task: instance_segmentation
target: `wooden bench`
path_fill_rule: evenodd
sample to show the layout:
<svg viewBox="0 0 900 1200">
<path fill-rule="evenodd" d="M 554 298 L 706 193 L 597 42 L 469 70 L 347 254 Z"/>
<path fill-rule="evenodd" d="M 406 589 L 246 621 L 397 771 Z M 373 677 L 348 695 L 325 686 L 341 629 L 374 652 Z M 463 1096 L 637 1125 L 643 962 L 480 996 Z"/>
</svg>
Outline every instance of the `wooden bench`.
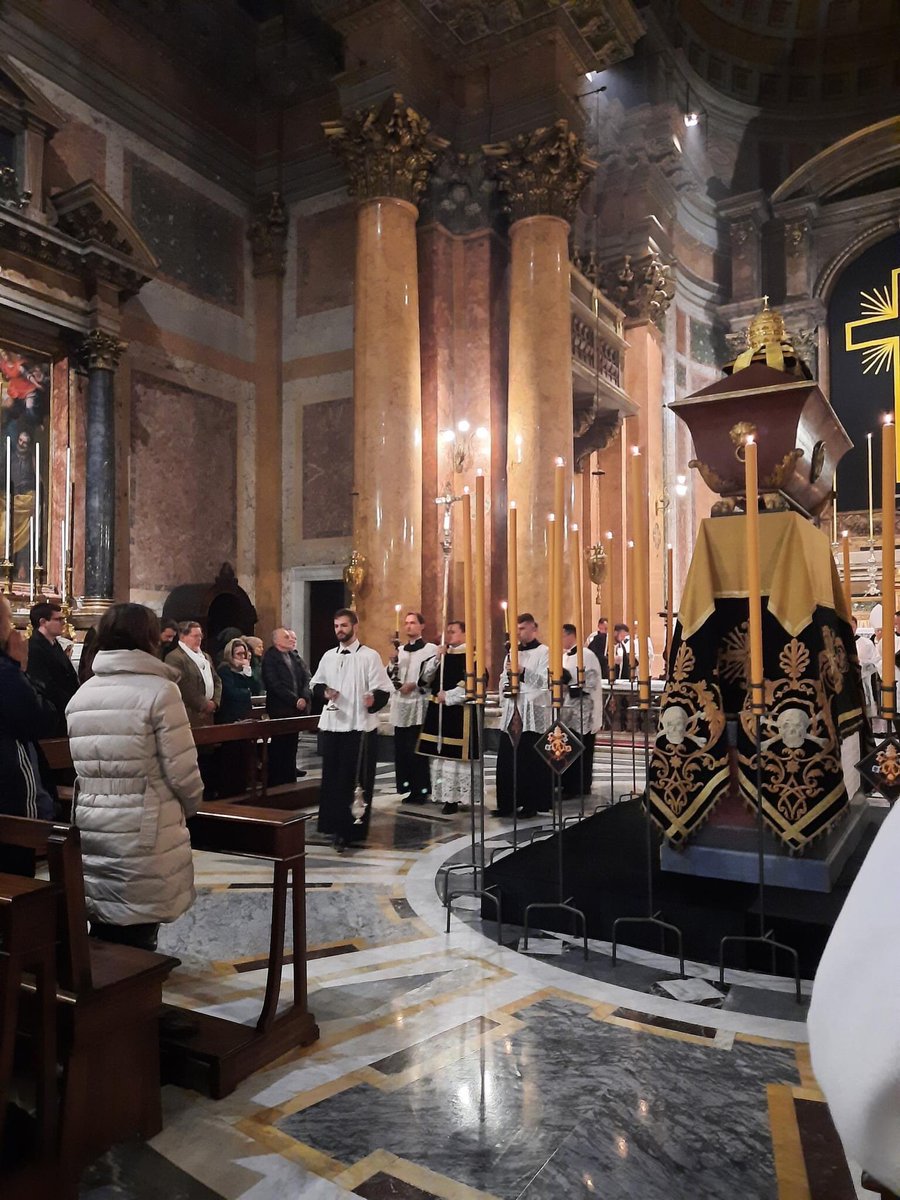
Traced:
<svg viewBox="0 0 900 1200">
<path fill-rule="evenodd" d="M 0 844 L 26 847 L 47 858 L 51 883 L 56 885 L 58 942 L 56 1006 L 59 1056 L 63 1069 L 60 1114 L 59 1157 L 64 1172 L 76 1171 L 117 1142 L 136 1136 L 148 1139 L 162 1129 L 158 1026 L 164 981 L 179 961 L 175 958 L 130 947 L 108 944 L 88 937 L 79 832 L 73 827 L 0 815 Z M 26 1002 L 25 1031 L 37 1029 L 35 982 L 22 984 Z"/>
</svg>

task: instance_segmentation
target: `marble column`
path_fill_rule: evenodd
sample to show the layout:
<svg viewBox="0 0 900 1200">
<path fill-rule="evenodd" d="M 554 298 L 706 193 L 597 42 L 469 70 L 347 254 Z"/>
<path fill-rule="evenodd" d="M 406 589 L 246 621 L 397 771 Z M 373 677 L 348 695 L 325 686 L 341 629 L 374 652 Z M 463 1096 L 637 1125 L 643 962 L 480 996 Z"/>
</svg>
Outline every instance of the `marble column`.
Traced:
<svg viewBox="0 0 900 1200">
<path fill-rule="evenodd" d="M 508 496 L 519 508 L 520 609 L 533 612 L 546 640 L 549 605 L 549 585 L 546 556 L 546 519 L 554 504 L 554 475 L 557 456 L 567 464 L 567 497 L 571 498 L 574 450 L 569 246 L 569 221 L 593 167 L 585 160 L 581 141 L 561 122 L 485 151 L 497 159 L 501 187 L 510 213 L 509 386 L 507 434 Z"/>
<path fill-rule="evenodd" d="M 115 403 L 114 392 L 115 370 L 126 345 L 116 337 L 102 330 L 93 330 L 86 336 L 80 351 L 80 358 L 87 370 L 85 481 L 85 534 L 84 601 L 80 611 L 90 614 L 103 613 L 114 601 L 116 489 L 115 439 Z"/>
<path fill-rule="evenodd" d="M 380 106 L 358 111 L 323 128 L 349 172 L 349 193 L 358 199 L 354 350 L 354 549 L 364 555 L 366 575 L 356 605 L 370 641 L 379 645 L 394 628 L 394 604 L 417 610 L 422 602 L 422 395 L 416 226 L 419 202 L 437 154 L 444 144 L 430 133 L 430 123 L 393 94 Z"/>
<path fill-rule="evenodd" d="M 256 349 L 255 402 L 255 509 L 254 534 L 255 570 L 255 604 L 258 620 L 258 631 L 266 640 L 282 619 L 282 460 L 280 451 L 282 420 L 282 303 L 288 221 L 281 193 L 273 192 L 258 204 L 248 231 L 255 283 Z"/>
</svg>

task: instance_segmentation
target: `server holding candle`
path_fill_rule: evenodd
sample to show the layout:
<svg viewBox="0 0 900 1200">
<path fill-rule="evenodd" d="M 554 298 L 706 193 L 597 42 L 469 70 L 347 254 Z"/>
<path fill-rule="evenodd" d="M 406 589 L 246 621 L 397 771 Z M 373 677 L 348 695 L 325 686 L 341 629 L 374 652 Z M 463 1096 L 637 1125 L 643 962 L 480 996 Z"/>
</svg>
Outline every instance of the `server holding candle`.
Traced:
<svg viewBox="0 0 900 1200">
<path fill-rule="evenodd" d="M 388 667 L 388 672 L 395 689 L 391 698 L 390 716 L 394 731 L 395 778 L 397 791 L 402 794 L 404 803 L 426 804 L 431 793 L 431 783 L 428 759 L 416 753 L 425 714 L 427 699 L 424 685 L 420 685 L 420 677 L 424 668 L 437 654 L 437 645 L 424 639 L 425 622 L 423 615 L 416 611 L 408 611 L 404 619 L 405 644 L 399 645 Z"/>
</svg>

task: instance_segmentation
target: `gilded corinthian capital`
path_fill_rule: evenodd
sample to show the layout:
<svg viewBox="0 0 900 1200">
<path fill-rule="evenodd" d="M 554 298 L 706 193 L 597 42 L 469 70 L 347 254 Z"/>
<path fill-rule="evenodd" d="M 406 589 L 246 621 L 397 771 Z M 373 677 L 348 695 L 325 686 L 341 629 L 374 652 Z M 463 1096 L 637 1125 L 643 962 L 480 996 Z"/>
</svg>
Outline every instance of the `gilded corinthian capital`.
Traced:
<svg viewBox="0 0 900 1200">
<path fill-rule="evenodd" d="M 272 274 L 283 275 L 285 268 L 288 220 L 283 198 L 279 192 L 274 191 L 254 204 L 254 214 L 247 235 L 251 246 L 254 276 L 259 277 Z"/>
<path fill-rule="evenodd" d="M 98 369 L 115 370 L 122 354 L 128 345 L 110 333 L 95 328 L 87 334 L 76 352 L 76 357 L 82 367 L 88 369 Z"/>
<path fill-rule="evenodd" d="M 389 197 L 405 200 L 417 205 L 427 185 L 429 176 L 438 155 L 449 143 L 432 133 L 429 121 L 407 105 L 399 93 L 391 93 L 381 105 L 355 111 L 337 121 L 323 122 L 323 129 L 334 150 L 342 160 L 349 174 L 348 189 L 351 195 L 361 200 Z"/>
<path fill-rule="evenodd" d="M 559 120 L 553 126 L 541 128 L 503 143 L 483 147 L 484 153 L 494 160 L 501 193 L 505 195 L 505 205 L 513 221 L 532 216 L 553 215 L 571 222 L 580 195 L 597 166 L 585 156 L 583 141 L 569 129 L 567 120 Z"/>
</svg>

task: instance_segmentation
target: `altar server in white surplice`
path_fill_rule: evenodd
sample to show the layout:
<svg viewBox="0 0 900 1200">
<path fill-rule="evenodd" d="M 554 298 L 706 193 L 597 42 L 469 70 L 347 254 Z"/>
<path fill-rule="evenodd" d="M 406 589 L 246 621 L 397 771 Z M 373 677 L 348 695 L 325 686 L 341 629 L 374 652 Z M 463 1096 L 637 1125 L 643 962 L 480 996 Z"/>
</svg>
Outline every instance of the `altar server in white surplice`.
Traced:
<svg viewBox="0 0 900 1200">
<path fill-rule="evenodd" d="M 431 793 L 429 759 L 415 753 L 428 701 L 426 689 L 420 686 L 420 676 L 423 669 L 437 654 L 437 645 L 423 640 L 425 623 L 422 614 L 412 611 L 405 615 L 404 628 L 407 640 L 406 644 L 398 646 L 396 655 L 388 665 L 388 672 L 395 689 L 391 697 L 390 714 L 394 732 L 395 777 L 397 791 L 403 795 L 403 803 L 426 803 Z"/>
<path fill-rule="evenodd" d="M 319 735 L 322 754 L 322 781 L 320 791 L 318 831 L 333 837 L 335 848 L 340 852 L 349 844 L 364 844 L 367 835 L 373 794 L 377 752 L 377 722 L 375 714 L 388 703 L 392 687 L 380 657 L 375 650 L 358 641 L 358 617 L 351 609 L 341 609 L 335 614 L 334 629 L 338 645 L 324 654 L 310 683 L 314 697 L 325 704 L 319 720 Z M 357 787 L 361 788 L 361 797 L 355 795 Z"/>
<path fill-rule="evenodd" d="M 549 729 L 551 714 L 551 698 L 548 680 L 549 650 L 538 639 L 538 625 L 531 613 L 521 613 L 517 619 L 520 683 L 517 703 L 508 695 L 509 659 L 507 655 L 500 683 L 502 702 L 501 731 L 498 750 L 496 781 L 497 806 L 494 816 L 511 816 L 515 805 L 522 810 L 521 815 L 532 817 L 539 811 L 550 811 L 552 803 L 551 792 L 552 778 L 549 767 L 534 749 L 539 737 Z M 516 765 L 516 795 L 513 786 L 513 761 Z M 518 744 L 514 745 L 518 731 Z"/>
<path fill-rule="evenodd" d="M 573 624 L 563 624 L 563 670 L 569 675 L 569 683 L 565 686 L 561 719 L 577 735 L 584 745 L 583 754 L 562 775 L 563 796 L 570 798 L 589 794 L 592 787 L 595 732 L 602 728 L 603 710 L 603 678 L 600 661 L 589 647 L 583 648 L 584 682 L 580 689 L 577 683 L 577 631 Z"/>
<path fill-rule="evenodd" d="M 867 855 L 833 929 L 816 974 L 808 1023 L 813 1072 L 824 1094 L 848 1157 L 890 1190 L 900 1192 L 900 868 L 900 805 L 891 810 Z"/>
</svg>

